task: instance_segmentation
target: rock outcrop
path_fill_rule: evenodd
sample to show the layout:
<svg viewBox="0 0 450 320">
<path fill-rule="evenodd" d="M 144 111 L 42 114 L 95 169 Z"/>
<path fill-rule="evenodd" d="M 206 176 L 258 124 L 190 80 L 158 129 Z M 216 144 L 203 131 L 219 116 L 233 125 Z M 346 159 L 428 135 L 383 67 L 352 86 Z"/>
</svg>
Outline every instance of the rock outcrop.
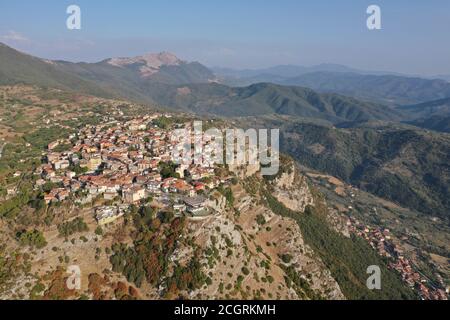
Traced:
<svg viewBox="0 0 450 320">
<path fill-rule="evenodd" d="M 308 205 L 314 205 L 314 200 L 305 176 L 301 175 L 298 169 L 294 163 L 291 163 L 286 170 L 282 173 L 280 177 L 275 179 L 273 184 L 274 190 L 273 194 L 277 200 L 287 207 L 288 209 L 299 212 L 303 212 Z"/>
</svg>

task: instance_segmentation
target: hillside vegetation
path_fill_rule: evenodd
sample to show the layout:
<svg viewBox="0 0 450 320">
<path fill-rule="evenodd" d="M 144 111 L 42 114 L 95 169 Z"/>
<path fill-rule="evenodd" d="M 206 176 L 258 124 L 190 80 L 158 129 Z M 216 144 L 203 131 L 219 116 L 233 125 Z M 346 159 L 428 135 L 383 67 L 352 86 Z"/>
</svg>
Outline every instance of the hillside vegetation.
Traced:
<svg viewBox="0 0 450 320">
<path fill-rule="evenodd" d="M 423 214 L 449 218 L 450 206 L 450 191 L 449 187 L 450 177 L 450 136 L 446 134 L 431 132 L 410 126 L 386 122 L 348 123 L 346 127 L 338 128 L 328 123 L 321 121 L 288 117 L 272 117 L 243 118 L 238 121 L 242 127 L 267 128 L 280 128 L 280 146 L 282 151 L 290 155 L 301 164 L 312 169 L 329 174 L 369 192 L 409 208 L 422 212 Z"/>
</svg>

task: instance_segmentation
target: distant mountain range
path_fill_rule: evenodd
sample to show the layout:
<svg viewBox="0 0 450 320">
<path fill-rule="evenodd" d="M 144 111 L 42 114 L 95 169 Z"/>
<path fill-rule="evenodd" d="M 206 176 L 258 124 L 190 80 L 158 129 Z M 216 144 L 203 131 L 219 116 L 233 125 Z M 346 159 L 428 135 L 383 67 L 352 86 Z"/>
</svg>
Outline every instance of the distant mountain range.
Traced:
<svg viewBox="0 0 450 320">
<path fill-rule="evenodd" d="M 238 70 L 217 68 L 213 69 L 219 79 L 224 83 L 231 86 L 246 86 L 261 82 L 267 82 L 284 85 L 304 86 L 320 92 L 343 94 L 366 100 L 392 105 L 413 104 L 450 97 L 450 88 L 449 77 L 442 76 L 432 79 L 410 76 L 389 72 L 365 71 L 334 64 L 322 64 L 316 66 L 308 67 L 287 65 L 257 70 Z"/>
<path fill-rule="evenodd" d="M 336 123 L 347 121 L 361 121 L 375 119 L 402 119 L 401 113 L 383 105 L 360 101 L 356 99 L 335 94 L 321 94 L 307 88 L 291 86 L 283 86 L 266 83 L 262 83 L 240 88 L 233 88 L 218 84 L 210 85 L 188 85 L 178 88 L 176 93 L 166 91 L 166 95 L 163 99 L 167 104 L 184 110 L 202 114 L 206 113 L 227 116 L 252 116 L 268 114 L 280 114 L 327 120 Z"/>
<path fill-rule="evenodd" d="M 69 70 L 83 77 L 91 75 L 93 79 L 106 81 L 103 77 L 107 77 L 112 74 L 116 74 L 120 76 L 127 74 L 136 81 L 147 81 L 168 84 L 206 83 L 215 81 L 215 76 L 209 69 L 197 62 L 186 62 L 181 60 L 172 53 L 163 52 L 159 53 L 148 54 L 131 58 L 111 58 L 95 64 L 81 63 L 55 62 L 67 70 Z"/>
<path fill-rule="evenodd" d="M 287 115 L 325 120 L 337 124 L 345 122 L 376 120 L 409 121 L 423 118 L 422 105 L 414 109 L 396 108 L 400 105 L 411 105 L 450 97 L 450 84 L 442 80 L 432 80 L 391 75 L 360 74 L 358 70 L 339 65 L 325 64 L 313 67 L 281 66 L 262 70 L 272 77 L 279 77 L 274 83 L 258 83 L 243 87 L 232 87 L 219 83 L 222 79 L 200 63 L 183 61 L 172 54 L 167 52 L 150 54 L 129 58 L 110 58 L 97 63 L 74 63 L 62 61 L 51 61 L 34 57 L 0 44 L 0 84 L 10 84 L 21 83 L 60 88 L 106 97 L 122 98 L 137 102 L 154 104 L 188 112 L 224 116 L 250 116 L 272 114 Z M 238 71 L 239 76 L 247 75 L 265 78 L 256 71 Z M 237 75 L 235 70 L 222 70 L 222 74 Z"/>
<path fill-rule="evenodd" d="M 292 86 L 283 86 L 272 84 L 256 84 L 242 88 L 234 88 L 215 83 L 215 76 L 210 70 L 198 63 L 183 62 L 175 56 L 168 53 L 152 54 L 131 58 L 112 58 L 96 63 L 73 63 L 61 61 L 49 61 L 26 55 L 6 46 L 0 46 L 0 84 L 23 83 L 57 87 L 110 97 L 120 97 L 144 103 L 154 103 L 189 112 L 227 116 L 281 114 L 315 118 L 319 118 L 338 123 L 344 121 L 358 121 L 376 119 L 401 119 L 401 113 L 388 107 L 334 94 L 320 94 L 309 89 Z"/>
<path fill-rule="evenodd" d="M 135 101 L 150 103 L 156 103 L 147 92 L 152 83 L 167 85 L 175 85 L 183 83 L 200 83 L 214 81 L 214 75 L 210 70 L 198 63 L 194 62 L 190 63 L 182 61 L 175 56 L 169 53 L 152 54 L 131 58 L 112 58 L 96 63 L 74 63 L 63 61 L 53 61 L 37 58 L 18 51 L 0 43 L 0 84 L 9 84 L 22 83 L 59 88 L 107 97 L 126 98 Z"/>
<path fill-rule="evenodd" d="M 280 65 L 272 67 L 259 69 L 236 69 L 217 67 L 212 67 L 211 70 L 225 83 L 232 85 L 238 85 L 242 86 L 252 84 L 256 81 L 261 82 L 272 82 L 277 81 L 281 82 L 307 74 L 319 72 L 355 73 L 357 74 L 364 75 L 384 76 L 387 75 L 409 78 L 421 78 L 430 80 L 437 79 L 444 80 L 448 82 L 450 81 L 450 75 L 422 76 L 386 71 L 375 71 L 363 70 L 349 67 L 344 65 L 327 63 L 310 66 L 286 65 Z"/>
<path fill-rule="evenodd" d="M 282 65 L 261 69 L 244 69 L 242 70 L 226 68 L 214 67 L 212 69 L 218 76 L 227 77 L 233 77 L 237 79 L 257 77 L 262 75 L 280 77 L 285 79 L 297 77 L 305 74 L 317 72 L 339 72 L 378 75 L 403 75 L 399 73 L 376 71 L 365 71 L 337 64 L 325 63 L 319 65 L 309 66 L 287 65 Z"/>
<path fill-rule="evenodd" d="M 113 96 L 114 94 L 96 83 L 61 69 L 56 62 L 46 60 L 34 57 L 20 52 L 0 43 L 0 85 L 7 85 L 21 83 L 50 87 L 60 88 L 70 90 L 78 90 L 82 92 L 109 97 Z"/>
<path fill-rule="evenodd" d="M 321 72 L 314 72 L 284 81 L 283 84 L 288 85 L 296 85 L 305 86 L 321 92 L 333 92 L 356 97 L 362 99 L 393 105 L 413 104 L 450 97 L 450 83 L 443 80 L 436 79 L 432 80 L 427 79 L 407 77 L 392 75 L 365 75 L 353 73 Z"/>
</svg>

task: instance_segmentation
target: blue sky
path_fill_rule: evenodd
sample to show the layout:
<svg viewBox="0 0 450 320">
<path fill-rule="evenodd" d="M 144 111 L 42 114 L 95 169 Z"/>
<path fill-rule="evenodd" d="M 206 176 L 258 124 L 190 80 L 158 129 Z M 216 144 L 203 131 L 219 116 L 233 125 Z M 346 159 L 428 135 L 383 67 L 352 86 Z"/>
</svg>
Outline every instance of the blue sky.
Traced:
<svg viewBox="0 0 450 320">
<path fill-rule="evenodd" d="M 450 74 L 450 0 L 370 0 L 317 0 L 313 1 L 285 0 L 132 0 L 125 1 L 107 0 L 42 0 L 38 1 L 12 0 L 0 0 L 0 41 L 26 52 L 46 58 L 94 62 L 113 56 L 128 56 L 139 55 L 147 52 L 170 51 L 187 60 L 195 60 L 210 66 L 219 66 L 239 68 L 258 68 L 281 64 L 312 65 L 322 63 L 337 63 L 370 70 L 386 70 L 414 74 Z M 369 4 L 378 4 L 382 11 L 382 30 L 370 31 L 366 28 L 366 10 Z M 66 7 L 71 4 L 80 5 L 82 13 L 82 30 L 68 30 L 65 23 L 67 18 Z"/>
</svg>

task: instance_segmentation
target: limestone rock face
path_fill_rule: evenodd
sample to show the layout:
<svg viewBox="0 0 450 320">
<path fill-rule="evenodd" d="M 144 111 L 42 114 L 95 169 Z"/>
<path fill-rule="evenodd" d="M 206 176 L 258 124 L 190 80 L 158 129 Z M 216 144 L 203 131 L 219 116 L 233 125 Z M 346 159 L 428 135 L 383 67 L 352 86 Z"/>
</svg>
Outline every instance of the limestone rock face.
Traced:
<svg viewBox="0 0 450 320">
<path fill-rule="evenodd" d="M 299 171 L 297 167 L 292 163 L 286 173 L 284 171 L 281 176 L 275 180 L 274 185 L 275 192 L 273 194 L 279 202 L 283 203 L 286 207 L 294 211 L 303 212 L 308 205 L 314 205 L 314 200 L 306 179 Z"/>
<path fill-rule="evenodd" d="M 345 299 L 340 287 L 322 261 L 304 241 L 301 231 L 297 223 L 292 219 L 282 217 L 276 214 L 263 204 L 259 196 L 248 193 L 242 185 L 231 186 L 234 198 L 233 208 L 226 206 L 226 202 L 219 197 L 215 203 L 216 208 L 220 210 L 206 220 L 194 222 L 190 221 L 186 234 L 194 240 L 197 248 L 209 253 L 203 256 L 201 261 L 205 266 L 205 273 L 211 276 L 211 285 L 184 294 L 191 299 L 196 299 L 200 297 L 204 299 L 232 298 L 239 299 L 253 299 L 257 297 L 264 299 L 285 299 L 292 300 L 313 298 L 306 292 L 300 292 L 287 285 L 285 278 L 287 274 L 284 268 L 291 268 L 305 280 L 314 293 L 326 299 L 336 300 Z M 172 260 L 181 263 L 187 263 L 193 254 L 193 244 L 181 244 Z M 282 262 L 281 255 L 288 255 L 293 258 L 288 262 Z M 254 184 L 263 183 L 260 177 L 254 177 Z M 264 223 L 260 224 L 258 217 L 264 217 Z M 240 286 L 236 289 L 236 281 L 240 281 Z M 308 186 L 305 182 L 305 191 Z"/>
<path fill-rule="evenodd" d="M 208 207 L 217 212 L 224 212 L 226 209 L 227 202 L 226 198 L 222 196 L 219 196 L 213 199 L 208 199 L 205 204 Z"/>
<path fill-rule="evenodd" d="M 162 52 L 160 53 L 150 53 L 142 56 L 138 56 L 133 58 L 113 58 L 109 59 L 107 63 L 117 67 L 130 66 L 128 65 L 138 64 L 140 65 L 139 69 L 142 77 L 148 77 L 159 71 L 162 66 L 176 66 L 184 63 L 173 54 L 166 52 Z"/>
</svg>

